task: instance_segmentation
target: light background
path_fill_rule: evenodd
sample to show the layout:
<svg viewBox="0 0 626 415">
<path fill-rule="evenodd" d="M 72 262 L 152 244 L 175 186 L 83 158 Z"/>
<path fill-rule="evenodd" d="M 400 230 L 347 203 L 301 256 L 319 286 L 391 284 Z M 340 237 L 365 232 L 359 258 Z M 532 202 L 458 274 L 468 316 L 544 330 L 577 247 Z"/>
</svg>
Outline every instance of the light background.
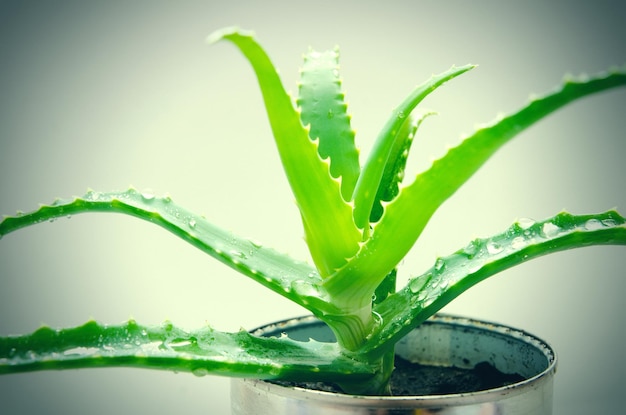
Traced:
<svg viewBox="0 0 626 415">
<path fill-rule="evenodd" d="M 341 70 L 360 149 L 365 154 L 390 111 L 416 84 L 454 64 L 476 63 L 481 66 L 437 91 L 424 105 L 441 113 L 424 124 L 412 161 L 416 172 L 478 124 L 521 106 L 531 93 L 546 93 L 566 74 L 592 73 L 626 62 L 626 15 L 620 2 L 421 1 L 264 1 L 0 2 L 0 214 L 33 209 L 38 203 L 84 193 L 86 189 L 113 190 L 133 186 L 160 194 L 169 193 L 176 202 L 220 225 L 300 258 L 307 258 L 297 211 L 278 162 L 256 82 L 249 65 L 230 43 L 207 46 L 204 38 L 215 29 L 235 24 L 255 31 L 281 73 L 286 86 L 294 92 L 302 53 L 310 46 L 321 50 L 341 45 Z M 303 314 L 303 310 L 230 270 L 157 227 L 125 216 L 100 214 L 79 216 L 23 230 L 1 240 L 0 334 L 31 332 L 43 323 L 53 326 L 79 325 L 91 317 L 108 324 L 132 318 L 155 325 L 166 319 L 191 329 L 208 323 L 227 331 Z M 565 109 L 525 132 L 505 148 L 438 212 L 403 268 L 404 275 L 421 272 L 438 256 L 453 252 L 472 238 L 500 232 L 520 216 L 543 219 L 565 208 L 577 214 L 619 207 L 625 211 L 626 90 L 590 97 Z M 530 262 L 473 288 L 444 311 L 520 326 L 550 342 L 558 351 L 560 362 L 555 388 L 555 414 L 619 413 L 626 379 L 624 307 L 626 254 L 619 246 L 572 251 Z M 228 379 L 125 369 L 97 369 L 0 377 L 0 414 L 196 413 L 228 414 Z"/>
</svg>

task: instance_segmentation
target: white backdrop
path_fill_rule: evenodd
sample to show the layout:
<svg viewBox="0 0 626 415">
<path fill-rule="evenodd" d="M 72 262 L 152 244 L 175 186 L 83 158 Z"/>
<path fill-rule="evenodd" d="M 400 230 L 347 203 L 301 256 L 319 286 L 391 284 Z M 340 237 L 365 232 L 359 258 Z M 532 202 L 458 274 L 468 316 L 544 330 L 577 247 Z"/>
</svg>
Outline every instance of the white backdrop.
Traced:
<svg viewBox="0 0 626 415">
<path fill-rule="evenodd" d="M 592 73 L 626 62 L 624 10 L 619 2 L 527 2 L 331 1 L 269 1 L 1 2 L 0 7 L 0 214 L 36 208 L 37 203 L 84 193 L 88 187 L 100 190 L 123 189 L 130 185 L 159 194 L 169 193 L 175 201 L 215 223 L 300 258 L 307 258 L 298 215 L 278 162 L 256 82 L 248 63 L 231 44 L 205 45 L 206 35 L 223 26 L 236 25 L 255 30 L 278 68 L 288 89 L 294 90 L 302 53 L 310 46 L 321 50 L 340 45 L 342 74 L 359 146 L 365 154 L 390 111 L 417 84 L 454 64 L 476 63 L 481 66 L 440 89 L 423 104 L 441 114 L 425 122 L 411 162 L 415 173 L 478 124 L 521 106 L 531 93 L 546 93 L 566 74 Z M 228 269 L 159 228 L 126 216 L 97 214 L 77 216 L 13 233 L 0 241 L 0 334 L 28 333 L 43 323 L 53 326 L 79 325 L 91 317 L 105 323 L 118 323 L 131 317 L 150 325 L 168 319 L 188 329 L 208 324 L 224 330 L 248 329 L 267 322 L 302 314 L 303 310 Z M 402 268 L 403 275 L 420 273 L 438 256 L 449 254 L 475 237 L 495 234 L 520 217 L 545 218 L 565 208 L 577 214 L 619 207 L 625 212 L 626 90 L 594 96 L 560 111 L 511 142 L 438 212 Z M 473 288 L 444 311 L 497 321 L 523 328 L 553 343 L 559 354 L 560 363 L 555 388 L 555 414 L 619 413 L 625 379 L 624 338 L 625 251 L 620 246 L 572 251 L 528 263 Z M 228 379 L 125 369 L 97 369 L 0 377 L 0 414 L 62 413 L 66 414 L 133 413 L 169 414 L 176 411 L 228 414 Z"/>
</svg>

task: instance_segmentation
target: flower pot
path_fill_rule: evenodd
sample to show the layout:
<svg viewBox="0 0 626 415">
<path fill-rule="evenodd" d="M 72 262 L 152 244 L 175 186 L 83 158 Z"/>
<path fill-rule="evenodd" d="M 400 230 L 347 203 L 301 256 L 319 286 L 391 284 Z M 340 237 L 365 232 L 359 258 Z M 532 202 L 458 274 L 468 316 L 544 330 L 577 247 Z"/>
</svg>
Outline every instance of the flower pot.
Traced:
<svg viewBox="0 0 626 415">
<path fill-rule="evenodd" d="M 525 379 L 506 386 L 473 392 L 436 395 L 410 396 L 354 396 L 279 385 L 259 380 L 245 379 L 232 379 L 231 384 L 231 406 L 233 415 L 253 414 L 257 415 L 308 414 L 342 415 L 355 414 L 364 415 L 399 414 L 478 415 L 546 415 L 552 413 L 552 398 L 553 378 L 556 368 L 556 357 L 551 347 L 543 341 L 522 331 L 497 324 L 440 314 L 433 317 L 408 334 L 396 347 L 396 354 L 410 361 L 439 366 L 452 366 L 470 368 L 481 362 L 488 362 L 503 373 L 517 373 Z M 334 336 L 326 325 L 313 317 L 304 317 L 268 325 L 256 330 L 254 334 L 269 336 L 285 333 L 294 339 L 303 340 L 334 341 Z"/>
</svg>

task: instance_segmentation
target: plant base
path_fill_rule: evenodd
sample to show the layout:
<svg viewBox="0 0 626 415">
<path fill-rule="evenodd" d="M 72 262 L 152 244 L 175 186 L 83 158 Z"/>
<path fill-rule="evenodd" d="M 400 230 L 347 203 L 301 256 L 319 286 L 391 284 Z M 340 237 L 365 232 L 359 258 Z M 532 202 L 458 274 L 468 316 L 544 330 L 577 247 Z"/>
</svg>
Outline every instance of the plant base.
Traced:
<svg viewBox="0 0 626 415">
<path fill-rule="evenodd" d="M 368 396 L 355 396 L 301 388 L 283 386 L 264 381 L 233 379 L 231 385 L 231 402 L 233 415 L 253 414 L 257 415 L 308 414 L 346 415 L 350 414 L 369 415 L 393 414 L 484 415 L 548 415 L 552 413 L 552 392 L 553 378 L 556 368 L 556 358 L 552 349 L 543 341 L 522 331 L 501 325 L 444 315 L 436 315 L 406 336 L 396 347 L 396 354 L 401 358 L 409 361 L 432 366 L 454 366 L 460 368 L 470 368 L 486 362 L 505 374 L 519 374 L 523 378 L 508 385 L 483 390 L 452 393 L 441 391 L 427 395 L 382 397 Z M 284 332 L 295 339 L 306 340 L 311 337 L 319 341 L 333 341 L 332 334 L 323 323 L 310 316 L 269 325 L 254 332 L 260 335 L 279 335 Z"/>
</svg>

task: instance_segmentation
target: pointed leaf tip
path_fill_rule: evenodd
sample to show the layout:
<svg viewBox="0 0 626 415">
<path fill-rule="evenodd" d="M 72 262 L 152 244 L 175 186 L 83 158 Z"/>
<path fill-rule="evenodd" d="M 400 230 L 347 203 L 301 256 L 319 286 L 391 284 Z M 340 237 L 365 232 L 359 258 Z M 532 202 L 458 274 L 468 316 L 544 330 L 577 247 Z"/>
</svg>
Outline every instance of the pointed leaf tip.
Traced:
<svg viewBox="0 0 626 415">
<path fill-rule="evenodd" d="M 241 29 L 240 27 L 236 26 L 229 26 L 215 31 L 209 35 L 206 39 L 208 44 L 213 44 L 218 42 L 233 35 L 238 35 L 246 37 L 255 37 L 255 32 L 253 31 Z"/>
</svg>

